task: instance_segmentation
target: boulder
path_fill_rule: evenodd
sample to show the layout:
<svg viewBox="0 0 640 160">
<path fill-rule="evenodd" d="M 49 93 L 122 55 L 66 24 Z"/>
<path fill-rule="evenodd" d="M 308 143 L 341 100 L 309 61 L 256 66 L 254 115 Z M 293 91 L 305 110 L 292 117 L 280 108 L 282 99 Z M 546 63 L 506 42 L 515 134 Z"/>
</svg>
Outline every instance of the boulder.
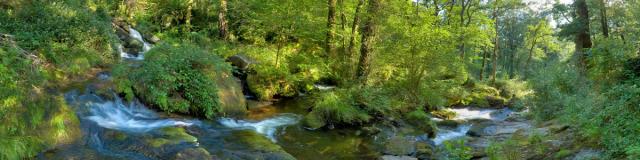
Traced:
<svg viewBox="0 0 640 160">
<path fill-rule="evenodd" d="M 441 120 L 443 121 L 438 121 L 436 122 L 437 126 L 441 127 L 456 128 L 461 124 L 465 123 L 464 122 L 459 120 Z"/>
<path fill-rule="evenodd" d="M 143 36 L 144 40 L 145 40 L 150 43 L 155 44 L 159 42 L 160 40 L 160 38 L 154 35 L 149 33 L 145 33 Z"/>
<path fill-rule="evenodd" d="M 416 143 L 416 155 L 415 153 L 416 158 L 423 160 L 427 160 L 434 159 L 435 155 L 436 147 L 434 142 L 430 140 L 428 141 L 421 141 Z"/>
<path fill-rule="evenodd" d="M 295 160 L 295 157 L 286 152 L 283 148 L 276 144 L 266 137 L 255 132 L 250 130 L 239 130 L 232 133 L 235 136 L 226 137 L 225 140 L 230 141 L 238 142 L 240 147 L 244 148 L 242 153 L 234 152 L 238 155 L 240 159 L 260 159 L 271 160 L 269 159 L 278 160 Z"/>
<path fill-rule="evenodd" d="M 136 39 L 132 38 L 129 37 L 128 39 L 127 37 L 123 45 L 123 51 L 127 53 L 133 54 L 137 54 L 143 51 L 144 43 Z"/>
<path fill-rule="evenodd" d="M 416 152 L 416 143 L 415 138 L 407 137 L 395 136 L 388 139 L 386 143 L 385 141 L 384 149 L 384 153 L 388 155 L 395 155 L 397 156 L 410 155 Z"/>
<path fill-rule="evenodd" d="M 308 114 L 303 118 L 302 123 L 304 127 L 310 130 L 315 130 L 324 127 L 326 124 L 325 120 L 319 115 L 314 112 L 312 112 Z"/>
<path fill-rule="evenodd" d="M 241 54 L 238 54 L 228 57 L 226 61 L 231 62 L 232 66 L 234 66 L 241 70 L 246 71 L 250 66 L 250 65 L 254 63 L 250 58 Z"/>
<path fill-rule="evenodd" d="M 485 122 L 473 124 L 467 133 L 467 135 L 474 137 L 486 136 L 490 135 L 494 135 L 497 128 L 493 122 L 489 121 Z"/>
<path fill-rule="evenodd" d="M 229 73 L 221 72 L 216 74 L 216 84 L 218 88 L 218 94 L 219 100 L 223 113 L 233 115 L 241 115 L 247 112 L 246 101 L 245 97 L 242 91 L 242 87 L 236 78 Z"/>
<path fill-rule="evenodd" d="M 209 152 L 202 148 L 190 148 L 177 152 L 173 159 L 176 160 L 209 160 L 213 159 Z"/>
</svg>

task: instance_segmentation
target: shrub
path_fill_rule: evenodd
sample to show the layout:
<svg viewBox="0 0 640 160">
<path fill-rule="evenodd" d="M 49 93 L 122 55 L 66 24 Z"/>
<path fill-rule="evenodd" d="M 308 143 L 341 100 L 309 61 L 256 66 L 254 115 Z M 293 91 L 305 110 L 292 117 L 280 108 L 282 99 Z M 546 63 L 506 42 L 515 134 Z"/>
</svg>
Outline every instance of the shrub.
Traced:
<svg viewBox="0 0 640 160">
<path fill-rule="evenodd" d="M 130 76 L 131 81 L 136 94 L 144 101 L 159 108 L 164 111 L 170 112 L 187 113 L 203 116 L 207 118 L 213 118 L 214 115 L 222 111 L 219 100 L 218 93 L 218 88 L 215 80 L 217 76 L 222 76 L 223 73 L 230 72 L 230 68 L 222 59 L 215 55 L 210 54 L 195 46 L 183 43 L 172 44 L 164 43 L 157 46 L 146 54 L 146 59 L 139 68 L 135 69 Z M 127 87 L 118 87 L 121 91 L 128 92 Z"/>
<path fill-rule="evenodd" d="M 367 122 L 372 118 L 368 113 L 357 106 L 355 102 L 352 97 L 347 90 L 338 90 L 340 91 L 323 93 L 320 97 L 322 97 L 316 103 L 313 108 L 313 111 L 309 114 L 318 114 L 330 123 L 339 124 L 355 124 L 360 123 Z"/>
<path fill-rule="evenodd" d="M 473 156 L 471 147 L 469 147 L 465 145 L 465 140 L 463 139 L 459 139 L 461 140 L 456 140 L 448 141 L 444 142 L 444 148 L 446 151 L 447 155 L 447 159 L 456 160 L 467 160 L 472 158 Z"/>
</svg>

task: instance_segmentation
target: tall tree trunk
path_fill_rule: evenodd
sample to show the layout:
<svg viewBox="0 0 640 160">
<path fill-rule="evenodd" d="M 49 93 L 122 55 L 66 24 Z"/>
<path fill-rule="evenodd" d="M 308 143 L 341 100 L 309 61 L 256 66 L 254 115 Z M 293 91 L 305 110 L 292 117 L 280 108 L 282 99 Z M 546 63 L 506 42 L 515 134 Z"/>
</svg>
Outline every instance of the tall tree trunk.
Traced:
<svg viewBox="0 0 640 160">
<path fill-rule="evenodd" d="M 359 1 L 356 7 L 354 17 L 353 23 L 351 27 L 351 33 L 349 45 L 349 54 L 352 56 L 355 51 L 356 40 L 357 32 L 360 22 L 360 14 L 362 7 L 364 4 L 364 0 L 359 0 Z"/>
<path fill-rule="evenodd" d="M 531 60 L 533 55 L 533 51 L 535 47 L 537 42 L 538 34 L 539 31 L 542 26 L 539 24 L 538 24 L 535 29 L 533 33 L 533 39 L 529 50 L 529 54 L 526 62 L 525 65 L 524 69 L 525 69 L 525 76 L 527 75 L 526 72 L 527 74 L 526 70 L 529 68 L 530 62 Z"/>
<path fill-rule="evenodd" d="M 229 36 L 228 33 L 228 27 L 226 18 L 227 10 L 227 0 L 220 0 L 220 5 L 219 7 L 218 20 L 219 38 L 223 40 L 227 40 Z"/>
<path fill-rule="evenodd" d="M 340 11 L 341 27 L 341 32 L 346 32 L 346 28 L 347 22 L 346 16 L 344 12 L 345 10 L 344 0 L 339 0 Z M 343 53 L 342 54 L 345 61 L 348 57 L 347 53 L 348 53 L 346 41 L 346 35 L 345 37 L 343 33 L 340 40 L 342 44 Z"/>
<path fill-rule="evenodd" d="M 575 38 L 575 42 L 576 52 L 575 54 L 577 62 L 577 65 L 581 71 L 586 71 L 586 55 L 583 50 L 592 47 L 592 43 L 590 38 L 589 19 L 588 7 L 585 0 L 574 0 L 574 4 L 576 15 L 575 21 L 578 23 L 576 31 L 577 33 Z"/>
<path fill-rule="evenodd" d="M 190 32 L 191 30 L 191 21 L 193 5 L 193 0 L 188 0 L 187 3 L 187 12 L 185 18 L 185 23 L 187 27 L 187 32 Z"/>
<path fill-rule="evenodd" d="M 483 52 L 482 65 L 481 67 L 479 80 L 482 81 L 484 78 L 484 73 L 486 66 L 485 68 L 486 64 L 486 59 L 488 51 L 484 49 L 482 50 Z"/>
<path fill-rule="evenodd" d="M 326 42 L 325 40 L 326 46 L 326 52 L 329 56 L 330 57 L 334 57 L 335 59 L 335 48 L 334 41 L 336 32 L 335 28 L 336 24 L 336 5 L 337 1 L 335 0 L 328 0 L 328 10 L 327 29 Z"/>
<path fill-rule="evenodd" d="M 376 24 L 376 20 L 378 15 L 380 4 L 379 0 L 369 0 L 368 11 L 367 9 L 368 14 L 366 22 L 362 28 L 362 34 L 359 63 L 356 74 L 358 80 L 364 84 L 366 84 L 368 76 L 370 69 L 369 70 L 371 59 L 371 52 L 372 52 L 375 39 Z"/>
<path fill-rule="evenodd" d="M 601 23 L 603 35 L 607 38 L 609 37 L 609 29 L 607 17 L 606 6 L 606 0 L 600 0 L 601 10 L 600 8 Z"/>
<path fill-rule="evenodd" d="M 495 5 L 493 16 L 494 16 L 495 24 L 495 32 L 496 30 L 495 42 L 492 59 L 493 66 L 492 69 L 492 83 L 495 83 L 497 75 L 497 64 L 499 47 L 499 43 L 500 37 L 499 39 L 499 34 L 498 29 L 499 31 L 499 25 L 498 12 L 499 8 L 498 6 L 499 0 L 496 0 Z"/>
<path fill-rule="evenodd" d="M 463 62 L 464 62 L 465 54 L 465 45 L 464 38 L 465 40 L 464 33 L 465 32 L 462 32 L 464 26 L 465 18 L 465 12 L 467 8 L 467 0 L 460 0 L 461 11 L 460 12 L 460 22 L 459 26 L 460 34 L 460 43 L 459 47 L 460 51 L 460 57 Z"/>
</svg>

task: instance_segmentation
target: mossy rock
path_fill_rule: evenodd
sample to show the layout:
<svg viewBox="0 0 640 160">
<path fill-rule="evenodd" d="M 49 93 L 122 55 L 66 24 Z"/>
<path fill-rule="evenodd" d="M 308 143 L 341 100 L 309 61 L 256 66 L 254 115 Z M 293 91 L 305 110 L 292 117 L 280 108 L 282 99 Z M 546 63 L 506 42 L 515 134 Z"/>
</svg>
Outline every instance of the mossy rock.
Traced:
<svg viewBox="0 0 640 160">
<path fill-rule="evenodd" d="M 309 129 L 314 130 L 324 127 L 326 124 L 325 120 L 320 116 L 314 112 L 312 112 L 308 114 L 303 118 L 303 122 L 302 120 L 304 126 Z"/>
<path fill-rule="evenodd" d="M 398 136 L 394 136 L 387 140 L 384 145 L 384 153 L 390 155 L 402 156 L 403 155 L 410 155 L 416 152 L 416 141 L 412 139 L 404 137 Z"/>
<path fill-rule="evenodd" d="M 227 141 L 231 141 L 238 142 L 244 145 L 249 152 L 252 152 L 248 156 L 252 157 L 245 157 L 245 159 L 256 159 L 260 160 L 267 159 L 290 160 L 295 160 L 295 158 L 284 150 L 283 148 L 276 144 L 266 137 L 255 132 L 251 130 L 239 130 L 234 132 L 232 137 L 228 137 Z"/>
<path fill-rule="evenodd" d="M 452 119 L 456 117 L 456 113 L 452 111 L 444 109 L 440 109 L 440 110 L 433 111 L 432 110 L 431 115 L 438 118 L 447 120 L 448 119 Z"/>
<path fill-rule="evenodd" d="M 570 156 L 574 154 L 577 151 L 565 149 L 561 149 L 561 150 L 557 152 L 552 156 L 556 159 L 562 159 Z"/>
<path fill-rule="evenodd" d="M 431 159 L 435 156 L 434 155 L 436 147 L 432 140 L 428 142 L 417 142 L 416 145 L 416 158 L 424 160 Z"/>
<path fill-rule="evenodd" d="M 444 120 L 436 122 L 437 126 L 447 127 L 452 128 L 456 128 L 460 125 L 464 123 L 463 121 L 457 120 Z"/>
<path fill-rule="evenodd" d="M 247 75 L 247 82 L 248 86 L 252 93 L 253 93 L 257 96 L 259 100 L 270 100 L 277 94 L 277 90 L 278 90 L 276 85 L 259 77 L 259 76 L 251 74 Z"/>
<path fill-rule="evenodd" d="M 162 136 L 161 138 L 156 138 L 146 139 L 145 141 L 148 145 L 152 147 L 157 148 L 161 147 L 165 145 L 173 145 L 181 143 L 193 143 L 197 142 L 197 138 L 188 134 L 184 129 L 185 128 L 175 127 L 166 127 L 159 130 L 159 131 Z"/>
<path fill-rule="evenodd" d="M 218 87 L 218 94 L 219 100 L 223 113 L 233 115 L 239 115 L 243 114 L 247 112 L 247 106 L 246 99 L 242 91 L 242 87 L 238 79 L 234 77 L 229 73 L 225 72 L 222 72 L 215 75 L 215 81 Z"/>
<path fill-rule="evenodd" d="M 174 160 L 209 160 L 213 159 L 209 152 L 202 148 L 198 147 L 199 148 L 191 148 L 183 150 L 177 153 L 176 154 L 173 159 Z"/>
<path fill-rule="evenodd" d="M 134 55 L 139 53 L 143 51 L 144 43 L 136 39 L 132 38 L 127 38 L 123 46 L 123 51 L 128 52 L 126 53 L 134 54 Z"/>
</svg>

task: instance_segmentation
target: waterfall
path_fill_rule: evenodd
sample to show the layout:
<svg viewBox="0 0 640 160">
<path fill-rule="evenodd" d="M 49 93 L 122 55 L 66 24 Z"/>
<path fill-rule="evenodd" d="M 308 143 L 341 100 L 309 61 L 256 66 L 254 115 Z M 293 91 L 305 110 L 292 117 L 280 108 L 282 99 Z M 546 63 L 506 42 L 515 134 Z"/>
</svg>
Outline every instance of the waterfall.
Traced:
<svg viewBox="0 0 640 160">
<path fill-rule="evenodd" d="M 135 54 L 125 52 L 122 45 L 119 45 L 117 49 L 121 57 L 125 59 L 136 60 L 141 61 L 139 60 L 144 60 L 144 53 L 145 53 L 151 49 L 151 44 L 144 40 L 144 39 L 140 32 L 139 32 L 131 27 L 128 27 L 129 35 L 130 37 L 135 39 L 143 43 L 143 45 L 142 52 Z"/>
</svg>

